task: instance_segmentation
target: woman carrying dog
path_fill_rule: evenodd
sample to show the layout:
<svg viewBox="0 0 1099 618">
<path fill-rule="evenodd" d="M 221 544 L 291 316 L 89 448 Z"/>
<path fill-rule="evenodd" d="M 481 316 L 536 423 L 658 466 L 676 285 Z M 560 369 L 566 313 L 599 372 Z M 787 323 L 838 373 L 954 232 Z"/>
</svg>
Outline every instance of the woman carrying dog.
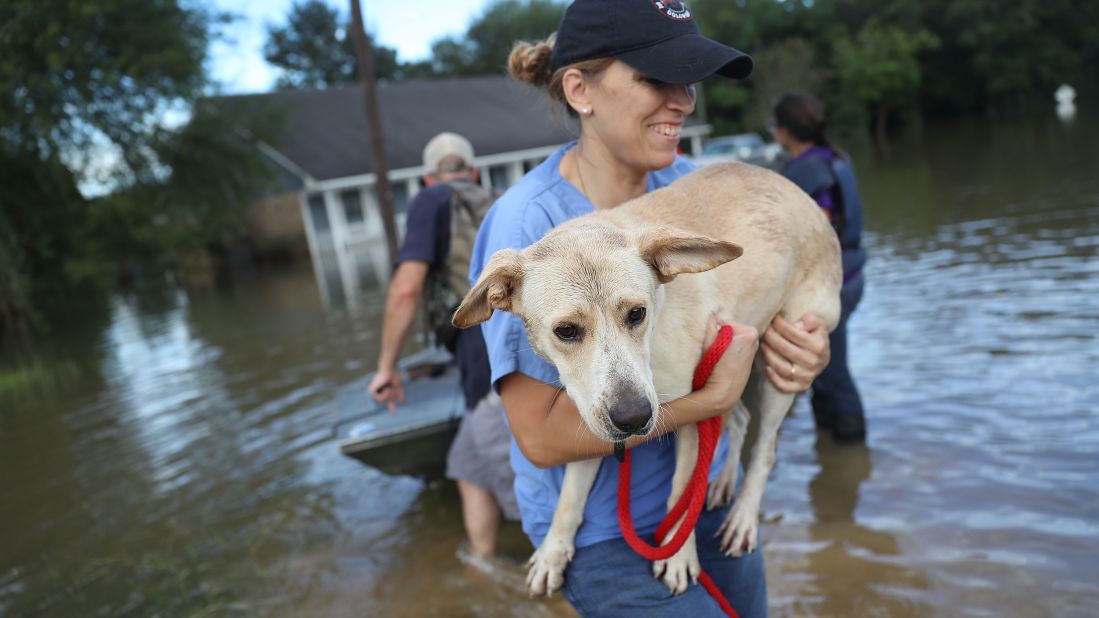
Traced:
<svg viewBox="0 0 1099 618">
<path fill-rule="evenodd" d="M 863 407 L 859 393 L 847 365 L 847 345 L 846 324 L 862 297 L 864 289 L 863 268 L 867 258 L 865 250 L 861 245 L 862 217 L 861 199 L 850 159 L 831 144 L 826 134 L 827 120 L 824 107 L 820 100 L 807 93 L 794 92 L 781 95 L 774 106 L 771 130 L 774 139 L 792 156 L 781 172 L 811 196 L 826 213 L 837 233 L 841 244 L 843 269 L 843 285 L 840 294 L 842 311 L 839 324 L 830 334 L 831 361 L 813 383 L 812 408 L 818 428 L 830 430 L 836 442 L 861 442 L 865 440 L 866 428 Z"/>
<path fill-rule="evenodd" d="M 578 0 L 569 7 L 555 35 L 542 42 L 516 44 L 508 65 L 514 77 L 541 87 L 579 121 L 579 138 L 558 150 L 500 198 L 482 224 L 470 269 L 475 281 L 495 251 L 530 246 L 552 228 L 572 218 L 617 205 L 666 185 L 694 168 L 677 154 L 680 129 L 696 103 L 693 84 L 715 73 L 733 79 L 747 77 L 753 61 L 743 53 L 702 37 L 687 7 L 673 0 Z M 603 457 L 575 541 L 575 553 L 565 573 L 563 593 L 583 616 L 723 616 L 716 602 L 698 585 L 691 584 L 683 594 L 673 595 L 660 579 L 654 579 L 652 563 L 638 555 L 623 540 L 616 517 L 617 467 L 610 444 L 590 435 L 567 393 L 560 391 L 557 371 L 532 351 L 520 319 L 499 310 L 483 326 L 494 383 L 502 398 L 514 439 L 511 455 L 524 530 L 537 548 L 543 542 L 558 502 L 566 462 Z M 637 533 L 650 536 L 663 516 L 675 465 L 674 439 L 653 437 L 728 411 L 741 396 L 759 345 L 767 362 L 769 379 L 784 392 L 804 392 L 828 361 L 828 336 L 819 319 L 807 314 L 796 325 L 777 317 L 760 341 L 753 327 L 733 324 L 735 336 L 703 389 L 664 405 L 662 429 L 645 438 L 633 437 L 625 444 L 633 451 L 632 508 Z M 727 513 L 727 507 L 703 513 L 696 527 L 700 562 L 742 617 L 766 616 L 767 604 L 761 551 L 738 558 L 727 557 L 714 537 Z M 720 470 L 729 447 L 723 438 L 714 457 L 711 478 Z"/>
</svg>

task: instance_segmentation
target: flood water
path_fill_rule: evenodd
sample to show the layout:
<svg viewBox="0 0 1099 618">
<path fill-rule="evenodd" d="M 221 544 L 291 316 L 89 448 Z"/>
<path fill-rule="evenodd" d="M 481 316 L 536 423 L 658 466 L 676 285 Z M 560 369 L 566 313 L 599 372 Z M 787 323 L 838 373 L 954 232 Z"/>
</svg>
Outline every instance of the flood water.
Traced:
<svg viewBox="0 0 1099 618">
<path fill-rule="evenodd" d="M 1099 612 L 1099 256 L 1099 117 L 1083 114 L 1068 126 L 1054 118 L 968 121 L 928 128 L 895 144 L 888 159 L 854 148 L 867 211 L 868 289 L 851 325 L 852 366 L 869 414 L 867 447 L 839 447 L 816 435 L 804 400 L 783 426 L 777 463 L 763 502 L 763 534 L 772 616 L 1092 616 Z M 370 294 L 354 311 L 322 305 L 310 268 L 238 277 L 230 289 L 187 291 L 172 288 L 97 302 L 72 302 L 72 319 L 36 348 L 36 361 L 0 392 L 0 614 L 7 616 L 288 615 L 317 616 L 545 616 L 571 613 L 564 603 L 527 600 L 518 566 L 489 577 L 464 566 L 454 555 L 462 536 L 456 495 L 450 485 L 382 474 L 339 455 L 331 429 L 341 415 L 350 415 L 376 354 L 381 298 Z M 504 554 L 520 562 L 531 550 L 516 525 L 505 529 Z"/>
</svg>

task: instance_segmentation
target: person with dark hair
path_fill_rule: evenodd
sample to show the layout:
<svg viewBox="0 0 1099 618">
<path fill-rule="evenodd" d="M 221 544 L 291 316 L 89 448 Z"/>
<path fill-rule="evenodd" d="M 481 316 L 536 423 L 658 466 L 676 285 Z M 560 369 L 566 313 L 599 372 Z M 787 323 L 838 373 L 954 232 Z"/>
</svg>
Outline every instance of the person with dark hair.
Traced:
<svg viewBox="0 0 1099 618">
<path fill-rule="evenodd" d="M 774 106 L 771 128 L 774 139 L 792 156 L 781 172 L 811 196 L 827 214 L 837 232 L 841 244 L 844 279 L 841 294 L 842 313 L 840 323 L 830 335 L 831 362 L 813 383 L 811 401 L 817 428 L 830 430 L 837 442 L 863 442 L 867 433 L 862 401 L 847 364 L 847 322 L 861 300 L 864 289 L 863 269 L 867 256 L 861 242 L 863 213 L 858 187 L 850 158 L 832 145 L 826 134 L 827 120 L 823 104 L 813 95 L 796 92 L 782 95 Z"/>
<path fill-rule="evenodd" d="M 695 83 L 714 74 L 733 79 L 746 78 L 754 65 L 748 55 L 702 36 L 690 10 L 682 2 L 642 0 L 577 0 L 568 7 L 556 33 L 543 41 L 517 43 L 509 58 L 509 72 L 519 80 L 541 87 L 579 123 L 579 138 L 558 149 L 504 194 L 491 209 L 480 229 L 471 264 L 471 281 L 475 281 L 497 250 L 526 248 L 566 220 L 617 205 L 664 186 L 694 169 L 694 165 L 676 154 L 685 118 L 695 110 Z M 549 592 L 560 586 L 569 601 L 582 616 L 660 615 L 723 616 L 716 601 L 686 573 L 672 574 L 634 552 L 623 538 L 616 516 L 618 463 L 612 455 L 614 446 L 588 432 L 570 395 L 561 389 L 557 369 L 533 352 L 520 318 L 498 310 L 482 327 L 489 354 L 492 382 L 501 396 L 513 437 L 511 457 L 523 529 L 537 548 L 545 539 L 560 496 L 566 463 L 599 457 L 600 465 L 565 564 L 537 588 Z M 735 336 L 703 389 L 663 405 L 665 423 L 649 436 L 629 438 L 625 446 L 632 451 L 631 506 L 638 534 L 650 537 L 664 514 L 675 466 L 674 439 L 659 437 L 678 428 L 729 411 L 741 395 L 759 344 L 770 380 L 783 392 L 804 392 L 828 361 L 828 334 L 819 317 L 807 315 L 792 323 L 778 316 L 761 336 L 750 326 L 734 324 Z M 728 504 L 700 516 L 696 529 L 698 561 L 743 618 L 767 615 L 767 599 L 761 550 L 732 558 L 739 548 L 724 548 L 715 536 L 729 512 Z M 723 436 L 712 462 L 711 479 L 721 470 L 730 447 Z"/>
</svg>

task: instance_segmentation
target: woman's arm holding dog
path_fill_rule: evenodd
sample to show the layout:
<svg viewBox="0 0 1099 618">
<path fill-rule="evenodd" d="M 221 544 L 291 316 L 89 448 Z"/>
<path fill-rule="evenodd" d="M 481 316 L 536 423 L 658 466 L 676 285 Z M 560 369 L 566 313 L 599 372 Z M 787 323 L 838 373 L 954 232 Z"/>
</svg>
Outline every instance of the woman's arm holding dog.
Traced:
<svg viewBox="0 0 1099 618">
<path fill-rule="evenodd" d="M 500 380 L 500 392 L 511 429 L 524 456 L 536 466 L 551 467 L 576 461 L 613 454 L 613 445 L 592 435 L 586 428 L 575 405 L 565 391 L 520 373 L 511 373 Z M 729 411 L 740 397 L 748 378 L 758 345 L 758 334 L 753 327 L 735 324 L 733 341 L 723 355 L 703 388 L 662 406 L 662 420 L 657 428 L 647 436 L 627 439 L 626 446 L 630 448 L 681 427 Z M 717 326 L 710 326 L 704 347 L 709 346 L 716 336 Z"/>
</svg>

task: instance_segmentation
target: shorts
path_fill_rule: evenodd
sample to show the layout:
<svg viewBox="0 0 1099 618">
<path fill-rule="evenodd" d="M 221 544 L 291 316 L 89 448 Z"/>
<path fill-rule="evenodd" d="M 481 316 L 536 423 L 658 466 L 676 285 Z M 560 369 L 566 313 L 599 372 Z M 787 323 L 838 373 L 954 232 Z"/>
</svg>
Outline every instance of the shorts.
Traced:
<svg viewBox="0 0 1099 618">
<path fill-rule="evenodd" d="M 446 465 L 446 478 L 467 481 L 492 493 L 506 519 L 517 521 L 520 517 L 514 490 L 514 475 L 509 458 L 511 439 L 510 431 L 505 423 L 502 401 L 493 390 L 476 404 L 464 417 L 448 453 Z"/>
</svg>

